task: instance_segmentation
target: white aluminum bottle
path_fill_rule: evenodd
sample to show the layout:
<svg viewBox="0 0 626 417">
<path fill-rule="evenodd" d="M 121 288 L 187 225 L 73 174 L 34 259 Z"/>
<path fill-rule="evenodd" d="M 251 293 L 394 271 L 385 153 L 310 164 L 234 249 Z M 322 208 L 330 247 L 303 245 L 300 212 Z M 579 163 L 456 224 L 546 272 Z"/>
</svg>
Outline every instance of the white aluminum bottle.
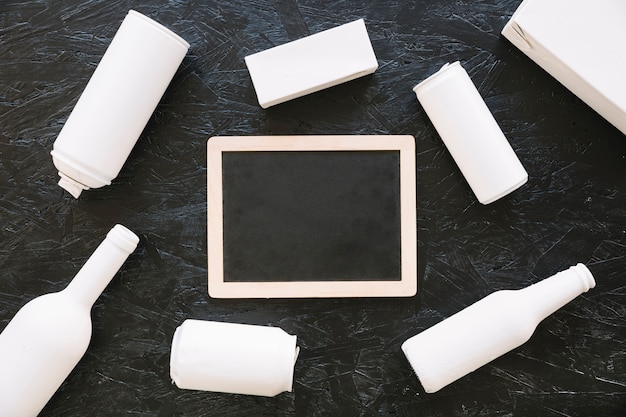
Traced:
<svg viewBox="0 0 626 417">
<path fill-rule="evenodd" d="M 109 185 L 118 174 L 187 52 L 190 45 L 179 36 L 158 23 L 135 11 L 131 10 L 123 21 L 55 142 L 51 153 L 60 177 L 59 185 L 77 199 L 83 190 Z"/>
<path fill-rule="evenodd" d="M 538 324 L 545 318 L 578 296 L 595 286 L 595 280 L 587 267 L 580 263 L 530 286 L 519 290 L 504 290 L 495 292 L 465 309 L 404 342 L 402 349 L 426 392 L 433 393 L 524 343 L 530 338 Z"/>
<path fill-rule="evenodd" d="M 116 225 L 109 233 L 71 282 L 64 290 L 35 298 L 21 308 L 0 335 L 0 417 L 36 417 L 85 353 L 90 341 L 92 329 L 90 313 L 93 304 L 136 246 L 139 240 L 135 234 L 121 225 Z"/>
</svg>

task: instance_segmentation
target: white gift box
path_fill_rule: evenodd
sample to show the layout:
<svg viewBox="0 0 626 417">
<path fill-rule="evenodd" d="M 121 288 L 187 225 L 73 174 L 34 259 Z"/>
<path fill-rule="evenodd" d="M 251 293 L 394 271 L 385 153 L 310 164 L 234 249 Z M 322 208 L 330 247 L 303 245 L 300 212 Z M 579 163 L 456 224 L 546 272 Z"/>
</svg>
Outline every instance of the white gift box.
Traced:
<svg viewBox="0 0 626 417">
<path fill-rule="evenodd" d="M 502 31 L 503 35 L 524 53 L 592 108 L 626 135 L 626 51 L 623 47 L 623 43 L 626 38 L 626 26 L 623 21 L 626 16 L 626 2 L 622 0 L 575 1 L 567 0 L 524 0 Z"/>
<path fill-rule="evenodd" d="M 174 76 L 189 48 L 189 44 L 178 35 L 151 19 L 131 9 L 118 30 L 54 143 L 51 155 L 60 176 L 59 185 L 78 199 L 83 190 L 109 185 L 116 178 Z"/>
<path fill-rule="evenodd" d="M 367 75 L 376 71 L 378 64 L 363 19 L 355 21 L 244 57 L 261 107 L 265 108 Z"/>
</svg>

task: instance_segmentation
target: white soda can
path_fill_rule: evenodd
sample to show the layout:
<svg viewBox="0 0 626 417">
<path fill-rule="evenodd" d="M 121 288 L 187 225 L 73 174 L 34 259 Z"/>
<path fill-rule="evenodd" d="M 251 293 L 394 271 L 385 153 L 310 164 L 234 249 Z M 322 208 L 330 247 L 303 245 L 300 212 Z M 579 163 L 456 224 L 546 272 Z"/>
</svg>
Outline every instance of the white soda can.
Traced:
<svg viewBox="0 0 626 417">
<path fill-rule="evenodd" d="M 296 344 L 296 336 L 290 335 L 280 328 L 264 326 L 196 320 L 186 320 L 177 329 L 173 338 L 170 363 L 170 373 L 173 381 L 179 388 L 188 389 L 273 397 L 283 392 L 292 390 L 294 367 L 299 350 Z"/>
</svg>

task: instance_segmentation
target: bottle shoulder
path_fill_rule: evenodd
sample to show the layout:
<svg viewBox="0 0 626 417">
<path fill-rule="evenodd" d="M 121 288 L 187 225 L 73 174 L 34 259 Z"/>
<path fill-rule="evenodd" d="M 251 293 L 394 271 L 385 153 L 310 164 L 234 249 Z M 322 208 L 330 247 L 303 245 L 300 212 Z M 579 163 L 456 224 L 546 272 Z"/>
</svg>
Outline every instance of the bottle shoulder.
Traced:
<svg viewBox="0 0 626 417">
<path fill-rule="evenodd" d="M 91 322 L 90 309 L 80 302 L 62 291 L 58 292 L 50 293 L 39 296 L 30 301 L 21 308 L 14 318 L 20 317 L 20 320 L 30 320 L 48 324 L 54 327 L 65 326 L 79 326 L 79 328 L 87 326 L 91 327 Z"/>
<path fill-rule="evenodd" d="M 505 339 L 509 338 L 509 343 L 513 345 L 518 345 L 528 340 L 534 332 L 539 321 L 532 303 L 527 300 L 519 290 L 501 290 L 492 293 L 466 309 L 472 311 L 467 315 L 472 317 L 472 322 L 477 326 L 489 328 L 483 330 L 493 335 L 493 337 Z"/>
</svg>

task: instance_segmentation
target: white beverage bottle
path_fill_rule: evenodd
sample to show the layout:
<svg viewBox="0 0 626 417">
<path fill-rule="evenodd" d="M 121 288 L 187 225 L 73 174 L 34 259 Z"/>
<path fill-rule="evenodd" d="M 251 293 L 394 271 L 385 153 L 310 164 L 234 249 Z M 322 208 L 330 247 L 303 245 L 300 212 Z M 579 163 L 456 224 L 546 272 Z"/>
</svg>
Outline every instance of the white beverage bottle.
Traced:
<svg viewBox="0 0 626 417">
<path fill-rule="evenodd" d="M 139 238 L 127 228 L 118 224 L 112 228 L 105 238 L 67 287 L 59 292 L 43 295 L 32 300 L 21 308 L 0 335 L 0 417 L 36 417 L 85 353 L 90 341 L 92 330 L 90 311 L 94 303 L 128 257 L 137 246 Z"/>
<path fill-rule="evenodd" d="M 518 290 L 504 290 L 495 292 L 452 316 L 404 342 L 402 349 L 427 393 L 435 392 L 471 372 L 524 343 L 529 339 L 540 322 L 579 295 L 595 287 L 595 281 L 589 269 L 580 263 L 528 287 Z"/>
<path fill-rule="evenodd" d="M 131 9 L 118 30 L 55 141 L 51 155 L 60 176 L 59 185 L 77 199 L 83 190 L 109 185 L 117 176 L 183 60 L 190 46 L 184 39 L 155 21 Z"/>
</svg>

